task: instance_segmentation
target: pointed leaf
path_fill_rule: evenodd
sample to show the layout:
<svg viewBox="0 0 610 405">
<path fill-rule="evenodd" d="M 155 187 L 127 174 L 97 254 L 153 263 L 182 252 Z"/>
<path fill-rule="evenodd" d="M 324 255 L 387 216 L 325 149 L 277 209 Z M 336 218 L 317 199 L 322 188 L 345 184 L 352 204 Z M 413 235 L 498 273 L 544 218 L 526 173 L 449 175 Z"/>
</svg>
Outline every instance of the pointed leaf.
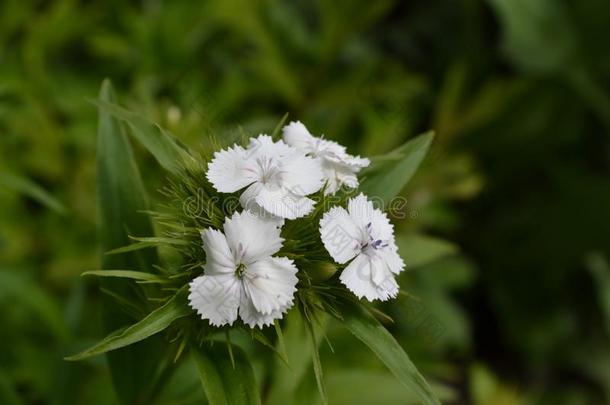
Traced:
<svg viewBox="0 0 610 405">
<path fill-rule="evenodd" d="M 147 198 L 129 140 L 118 120 L 101 108 L 98 117 L 98 204 L 100 212 L 100 245 L 102 252 L 129 245 L 128 234 L 153 235 L 154 231 L 149 216 L 141 212 L 149 208 Z M 162 355 L 162 342 L 156 338 L 108 354 L 109 366 L 114 386 L 121 402 L 125 404 L 133 403 L 150 389 L 151 381 Z M 101 255 L 101 269 L 127 269 L 148 271 L 158 262 L 156 251 L 150 249 L 145 251 L 111 256 Z M 132 324 L 135 320 L 122 310 L 123 306 L 106 293 L 102 298 L 102 313 L 104 330 L 108 333 Z M 101 281 L 102 287 L 121 296 L 133 296 L 133 286 L 120 280 L 108 278 Z M 114 102 L 114 93 L 110 82 L 106 80 L 102 85 L 99 98 L 108 102 Z M 146 303 L 136 303 L 146 307 Z"/>
<path fill-rule="evenodd" d="M 399 380 L 403 385 L 416 395 L 421 402 L 426 405 L 440 405 L 440 402 L 433 392 L 428 384 L 412 362 L 406 353 L 391 334 L 372 316 L 356 306 L 350 307 L 350 314 L 346 316 L 343 323 L 350 332 L 372 350 L 375 354 Z"/>
<path fill-rule="evenodd" d="M 182 240 L 169 238 L 155 237 L 148 237 L 144 238 L 131 238 L 137 242 L 115 249 L 106 252 L 107 255 L 114 255 L 123 253 L 132 252 L 153 247 L 157 247 L 163 245 L 179 245 L 184 246 L 189 244 L 189 242 Z"/>
<path fill-rule="evenodd" d="M 167 280 L 156 275 L 150 273 L 137 271 L 125 270 L 90 270 L 92 271 L 87 271 L 81 274 L 81 276 L 93 276 L 104 277 L 125 278 L 134 280 L 139 281 L 148 282 L 163 283 L 167 282 Z"/>
<path fill-rule="evenodd" d="M 317 385 L 321 400 L 324 405 L 328 405 L 328 397 L 320 358 L 319 353 L 319 348 L 316 337 L 313 325 L 311 322 L 306 322 L 309 330 L 310 337 L 309 341 L 311 346 L 314 373 Z"/>
<path fill-rule="evenodd" d="M 172 173 L 178 172 L 185 163 L 192 160 L 192 157 L 185 147 L 167 131 L 143 117 L 135 113 L 121 107 L 109 101 L 100 98 L 99 100 L 91 100 L 92 103 L 96 105 L 103 111 L 128 124 L 132 131 L 133 136 L 154 156 L 162 167 Z"/>
<path fill-rule="evenodd" d="M 409 141 L 395 150 L 383 156 L 373 158 L 371 166 L 362 171 L 361 177 L 362 179 L 360 189 L 371 198 L 379 198 L 387 204 L 394 197 L 399 194 L 414 174 L 427 153 L 434 137 L 434 132 L 428 132 Z"/>
<path fill-rule="evenodd" d="M 305 319 L 297 308 L 292 308 L 285 317 L 284 324 L 284 328 L 282 332 L 285 347 L 287 351 L 287 360 L 289 360 L 289 366 L 284 362 L 279 360 L 275 362 L 272 373 L 271 384 L 266 399 L 266 403 L 270 405 L 280 405 L 285 403 L 287 398 L 294 398 L 300 386 L 305 386 L 309 387 L 309 383 L 315 380 L 315 376 L 310 373 L 312 371 L 312 348 L 308 341 L 310 341 L 308 328 L 305 324 Z M 312 387 L 316 400 L 318 396 L 312 382 Z M 316 344 L 320 345 L 320 339 L 316 339 Z M 317 346 L 314 350 L 318 350 Z"/>
<path fill-rule="evenodd" d="M 224 405 L 257 404 L 261 403 L 259 392 L 253 369 L 244 351 L 236 345 L 232 345 L 233 358 L 235 367 L 233 367 L 229 354 L 225 351 L 223 342 L 215 342 L 216 346 L 193 347 L 191 352 L 198 368 L 202 385 L 208 401 L 212 405 Z"/>
<path fill-rule="evenodd" d="M 134 344 L 164 330 L 168 327 L 176 320 L 187 316 L 192 313 L 192 309 L 188 305 L 186 301 L 186 289 L 184 288 L 169 300 L 161 307 L 155 310 L 140 321 L 119 333 L 110 335 L 94 346 L 76 355 L 65 358 L 72 361 L 84 359 Z"/>
<path fill-rule="evenodd" d="M 274 327 L 276 332 L 277 338 L 277 352 L 278 352 L 281 359 L 283 359 L 287 366 L 290 368 L 286 347 L 282 330 L 280 325 L 279 320 L 276 319 L 274 322 Z"/>
<path fill-rule="evenodd" d="M 279 139 L 281 136 L 281 131 L 289 115 L 289 113 L 285 113 L 284 115 L 276 125 L 274 129 L 271 134 L 271 137 L 275 140 Z"/>
<path fill-rule="evenodd" d="M 261 330 L 255 329 L 250 330 L 250 336 L 257 341 L 269 349 L 273 351 L 275 355 L 277 355 L 280 360 L 288 367 L 289 367 L 288 359 L 286 353 L 281 351 L 278 347 L 274 346 L 272 343 L 265 335 Z"/>
</svg>

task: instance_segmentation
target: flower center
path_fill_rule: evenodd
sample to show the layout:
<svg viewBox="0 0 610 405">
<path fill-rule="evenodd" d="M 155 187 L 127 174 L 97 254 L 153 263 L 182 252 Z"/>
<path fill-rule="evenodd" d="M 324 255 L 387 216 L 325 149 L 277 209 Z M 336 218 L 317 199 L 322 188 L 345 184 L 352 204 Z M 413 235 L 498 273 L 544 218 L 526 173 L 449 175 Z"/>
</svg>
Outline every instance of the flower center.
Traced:
<svg viewBox="0 0 610 405">
<path fill-rule="evenodd" d="M 261 183 L 266 185 L 279 183 L 279 175 L 280 171 L 276 161 L 272 158 L 262 157 L 257 159 L 257 164 L 259 172 L 259 178 Z"/>
<path fill-rule="evenodd" d="M 244 273 L 246 269 L 246 268 L 245 264 L 241 263 L 236 267 L 235 274 L 239 279 L 243 278 Z"/>
<path fill-rule="evenodd" d="M 366 233 L 361 244 L 361 249 L 364 250 L 370 249 L 377 250 L 384 248 L 388 246 L 388 242 L 381 239 L 374 239 L 372 235 L 372 223 L 369 222 L 366 227 Z"/>
</svg>

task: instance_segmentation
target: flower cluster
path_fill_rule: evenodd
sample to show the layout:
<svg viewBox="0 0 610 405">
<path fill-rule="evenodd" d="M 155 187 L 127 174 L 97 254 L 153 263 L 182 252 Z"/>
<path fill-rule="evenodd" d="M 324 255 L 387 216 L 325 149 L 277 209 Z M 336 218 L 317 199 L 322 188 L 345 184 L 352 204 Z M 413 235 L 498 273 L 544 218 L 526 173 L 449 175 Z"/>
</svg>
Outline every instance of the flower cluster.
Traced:
<svg viewBox="0 0 610 405">
<path fill-rule="evenodd" d="M 283 128 L 283 140 L 274 141 L 268 134 L 252 138 L 246 148 L 237 144 L 215 153 L 206 173 L 207 179 L 219 193 L 234 193 L 242 190 L 239 200 L 243 210 L 225 219 L 222 230 L 207 228 L 201 232 L 206 259 L 204 274 L 194 279 L 190 284 L 189 302 L 201 317 L 215 326 L 230 325 L 239 318 L 250 327 L 263 327 L 282 317 L 293 304 L 298 282 L 299 270 L 292 259 L 278 255 L 284 243 L 281 233 L 286 221 L 304 217 L 313 212 L 316 202 L 310 196 L 323 190 L 324 195 L 333 195 L 343 187 L 356 190 L 359 185 L 357 173 L 371 163 L 368 159 L 349 155 L 344 147 L 335 142 L 313 136 L 301 122 L 292 122 Z M 362 192 L 348 201 L 347 210 L 339 206 L 333 207 L 322 216 L 319 225 L 320 238 L 325 249 L 335 262 L 345 266 L 339 277 L 340 282 L 358 297 L 370 300 L 386 300 L 396 296 L 399 290 L 394 276 L 403 270 L 404 264 L 397 251 L 393 229 L 386 214 L 375 207 Z"/>
</svg>

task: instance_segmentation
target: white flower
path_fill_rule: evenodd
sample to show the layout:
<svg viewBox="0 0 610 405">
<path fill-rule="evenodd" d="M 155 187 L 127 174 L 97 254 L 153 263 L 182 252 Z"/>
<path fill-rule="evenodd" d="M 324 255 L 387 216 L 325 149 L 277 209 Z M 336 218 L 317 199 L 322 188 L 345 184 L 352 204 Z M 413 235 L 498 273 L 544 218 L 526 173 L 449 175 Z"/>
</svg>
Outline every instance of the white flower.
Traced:
<svg viewBox="0 0 610 405">
<path fill-rule="evenodd" d="M 213 326 L 232 325 L 239 315 L 245 324 L 253 328 L 272 324 L 275 319 L 280 319 L 292 305 L 297 282 L 297 269 L 292 261 L 284 257 L 271 257 L 281 249 L 283 240 L 280 236 L 280 230 L 271 222 L 257 217 L 246 211 L 241 213 L 236 213 L 230 218 L 226 218 L 224 225 L 224 234 L 220 231 L 209 228 L 202 231 L 203 247 L 206 254 L 206 262 L 203 275 L 190 282 L 189 305 L 198 312 L 202 319 L 207 319 Z"/>
<path fill-rule="evenodd" d="M 322 166 L 325 178 L 327 182 L 326 194 L 333 194 L 344 185 L 350 188 L 357 188 L 359 184 L 356 174 L 363 168 L 370 164 L 370 160 L 359 156 L 354 156 L 347 154 L 345 147 L 335 142 L 320 138 L 314 137 L 300 121 L 291 123 L 283 128 L 283 138 L 286 143 L 296 148 L 306 154 L 319 160 Z"/>
<path fill-rule="evenodd" d="M 254 212 L 263 211 L 279 218 L 294 219 L 307 215 L 313 209 L 314 201 L 306 196 L 315 193 L 322 187 L 324 182 L 322 170 L 318 162 L 286 144 L 282 141 L 274 142 L 270 136 L 261 135 L 257 138 L 251 138 L 249 147 L 245 149 L 237 145 L 222 151 L 216 152 L 208 167 L 207 178 L 219 192 L 232 193 L 247 187 L 240 199 L 242 206 Z"/>
<path fill-rule="evenodd" d="M 359 298 L 365 297 L 370 301 L 379 299 L 383 301 L 396 296 L 398 292 L 398 286 L 393 275 L 400 273 L 404 267 L 404 262 L 398 254 L 393 233 L 393 227 L 385 213 L 373 207 L 372 203 L 362 194 L 349 200 L 347 210 L 341 207 L 334 207 L 325 213 L 320 223 L 321 237 L 325 247 L 336 262 L 343 264 L 352 260 L 343 271 L 340 277 L 341 282 Z"/>
</svg>

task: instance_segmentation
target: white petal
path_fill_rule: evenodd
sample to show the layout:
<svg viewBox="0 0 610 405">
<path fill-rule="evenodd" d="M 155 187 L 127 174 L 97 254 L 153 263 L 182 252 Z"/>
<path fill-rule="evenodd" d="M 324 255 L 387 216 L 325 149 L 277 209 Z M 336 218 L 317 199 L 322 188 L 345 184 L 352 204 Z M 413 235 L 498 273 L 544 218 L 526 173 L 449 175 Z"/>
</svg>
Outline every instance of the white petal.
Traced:
<svg viewBox="0 0 610 405">
<path fill-rule="evenodd" d="M 333 195 L 341 188 L 341 184 L 338 180 L 334 173 L 330 173 L 330 174 L 325 175 L 326 185 L 324 192 L 325 195 Z"/>
<path fill-rule="evenodd" d="M 327 186 L 325 190 L 325 195 L 331 195 L 337 192 L 343 185 L 353 189 L 358 187 L 359 183 L 357 177 L 352 170 L 344 165 L 337 164 L 322 158 L 322 166 L 324 177 L 327 182 Z"/>
<path fill-rule="evenodd" d="M 398 253 L 396 245 L 394 243 L 390 243 L 388 247 L 380 250 L 379 253 L 385 262 L 390 271 L 395 274 L 398 274 L 404 270 L 405 265 L 403 260 Z"/>
<path fill-rule="evenodd" d="M 350 188 L 357 188 L 359 184 L 356 174 L 364 167 L 368 166 L 370 162 L 368 159 L 352 156 L 346 153 L 336 152 L 327 152 L 322 155 L 323 160 L 322 165 L 324 173 L 329 185 L 327 187 L 326 194 L 333 194 L 340 189 L 344 185 Z"/>
<path fill-rule="evenodd" d="M 289 156 L 282 160 L 281 171 L 282 186 L 284 186 L 294 194 L 300 196 L 306 196 L 314 193 L 320 190 L 324 183 L 324 175 L 322 169 L 320 160 L 311 158 L 298 153 Z"/>
<path fill-rule="evenodd" d="M 348 202 L 348 211 L 350 215 L 359 226 L 359 227 L 363 229 L 367 227 L 369 223 L 372 223 L 374 208 L 373 204 L 367 198 L 364 194 L 360 193 L 357 197 L 351 198 Z"/>
<path fill-rule="evenodd" d="M 346 159 L 346 163 L 349 165 L 353 168 L 357 168 L 359 170 L 358 171 L 362 168 L 368 167 L 371 163 L 369 159 L 367 158 L 362 158 L 359 156 L 355 156 L 355 157 L 350 155 L 348 159 Z"/>
<path fill-rule="evenodd" d="M 275 189 L 268 187 L 264 187 L 256 198 L 256 202 L 260 205 L 267 211 L 279 217 L 289 219 L 294 219 L 302 217 L 310 213 L 313 209 L 315 202 L 307 197 L 299 196 L 292 193 L 288 190 L 283 188 Z"/>
<path fill-rule="evenodd" d="M 341 154 L 339 153 L 334 153 L 325 155 L 325 159 L 329 161 L 338 165 L 341 165 L 355 173 L 359 172 L 362 168 L 370 166 L 370 160 L 367 158 L 362 158 L 359 156 L 353 156 L 346 153 Z"/>
<path fill-rule="evenodd" d="M 292 261 L 286 258 L 276 258 L 270 257 L 251 264 L 246 267 L 242 281 L 243 281 L 244 289 L 257 311 L 262 314 L 267 315 L 279 310 L 292 303 L 298 280 L 296 274 L 298 270 Z"/>
<path fill-rule="evenodd" d="M 355 189 L 359 186 L 359 182 L 357 176 L 352 173 L 347 172 L 342 170 L 338 170 L 337 172 L 336 170 L 336 175 L 340 184 L 345 186 L 351 189 Z"/>
<path fill-rule="evenodd" d="M 265 315 L 257 311 L 244 289 L 242 288 L 239 311 L 239 315 L 245 324 L 251 327 L 251 328 L 258 327 L 262 329 L 262 327 L 272 325 L 275 319 L 281 319 L 292 305 L 291 303 L 284 307 Z"/>
<path fill-rule="evenodd" d="M 394 231 L 393 226 L 390 222 L 389 219 L 385 213 L 378 209 L 374 209 L 373 214 L 372 213 L 370 234 L 373 240 L 381 240 L 387 243 L 394 243 Z"/>
<path fill-rule="evenodd" d="M 207 177 L 217 191 L 225 193 L 231 193 L 243 188 L 252 183 L 255 179 L 252 172 L 248 168 L 245 150 L 238 145 L 234 145 L 233 147 L 226 150 L 222 150 L 214 154 L 214 159 L 209 163 L 208 168 Z"/>
<path fill-rule="evenodd" d="M 255 211 L 260 207 L 256 201 L 256 198 L 260 192 L 264 184 L 257 182 L 255 182 L 248 187 L 241 195 L 239 199 L 240 203 L 243 208 L 248 210 Z"/>
<path fill-rule="evenodd" d="M 312 145 L 315 139 L 310 133 L 304 125 L 300 121 L 292 122 L 282 128 L 284 142 L 285 141 L 288 144 L 307 154 L 313 152 Z"/>
<path fill-rule="evenodd" d="M 224 274 L 211 276 L 205 275 L 196 278 L 190 284 L 190 293 L 188 297 L 190 305 L 202 318 L 209 320 L 211 325 L 216 326 L 231 325 L 237 318 L 238 309 L 241 292 L 241 284 L 234 274 Z"/>
<path fill-rule="evenodd" d="M 274 254 L 282 247 L 283 240 L 280 236 L 280 229 L 278 229 L 277 224 L 271 221 L 267 221 L 248 211 L 244 211 L 241 213 L 234 213 L 232 217 L 225 219 L 224 228 L 225 233 L 228 244 L 235 257 L 237 263 L 250 264 L 261 258 L 265 258 Z"/>
<path fill-rule="evenodd" d="M 250 142 L 246 150 L 246 155 L 248 159 L 269 158 L 280 158 L 286 156 L 295 152 L 295 149 L 286 144 L 281 140 L 274 142 L 271 136 L 262 134 L 255 138 L 250 138 Z"/>
<path fill-rule="evenodd" d="M 326 195 L 333 194 L 337 191 L 344 185 L 351 188 L 358 188 L 358 180 L 356 174 L 364 167 L 370 166 L 370 160 L 359 156 L 353 156 L 348 154 L 345 147 L 336 142 L 313 136 L 302 123 L 297 121 L 291 123 L 283 128 L 283 138 L 287 144 L 293 146 L 302 152 L 316 158 L 320 158 L 324 171 L 324 178 L 327 182 L 327 186 L 325 190 Z"/>
<path fill-rule="evenodd" d="M 385 242 L 394 242 L 394 232 L 393 227 L 385 213 L 374 207 L 372 202 L 368 200 L 366 196 L 362 193 L 348 201 L 348 209 L 350 216 L 357 222 L 360 229 L 369 229 L 370 236 L 374 240 L 381 240 Z"/>
<path fill-rule="evenodd" d="M 382 261 L 377 257 L 364 254 L 359 254 L 343 271 L 340 276 L 340 281 L 359 298 L 365 298 L 371 302 L 377 299 L 384 301 L 390 298 L 394 298 L 398 292 L 398 285 L 392 275 Z"/>
<path fill-rule="evenodd" d="M 240 197 L 240 203 L 243 208 L 248 211 L 262 219 L 273 222 L 280 229 L 284 224 L 285 220 L 282 218 L 272 214 L 264 209 L 263 207 L 256 202 L 256 198 L 263 186 L 261 183 L 253 183 L 244 191 Z"/>
<path fill-rule="evenodd" d="M 334 260 L 341 264 L 345 263 L 354 257 L 360 252 L 362 235 L 355 222 L 345 209 L 341 207 L 334 207 L 324 214 L 320 222 L 320 230 L 322 242 L 329 253 Z"/>
<path fill-rule="evenodd" d="M 235 264 L 233 255 L 229 248 L 226 238 L 220 231 L 209 228 L 201 232 L 203 244 L 203 248 L 206 254 L 206 263 L 204 267 L 206 275 L 233 274 L 235 270 Z"/>
<path fill-rule="evenodd" d="M 329 140 L 320 138 L 315 138 L 315 150 L 313 153 L 317 156 L 328 158 L 334 158 L 340 161 L 342 156 L 349 156 L 346 152 L 346 148 L 338 143 L 334 141 Z"/>
</svg>

